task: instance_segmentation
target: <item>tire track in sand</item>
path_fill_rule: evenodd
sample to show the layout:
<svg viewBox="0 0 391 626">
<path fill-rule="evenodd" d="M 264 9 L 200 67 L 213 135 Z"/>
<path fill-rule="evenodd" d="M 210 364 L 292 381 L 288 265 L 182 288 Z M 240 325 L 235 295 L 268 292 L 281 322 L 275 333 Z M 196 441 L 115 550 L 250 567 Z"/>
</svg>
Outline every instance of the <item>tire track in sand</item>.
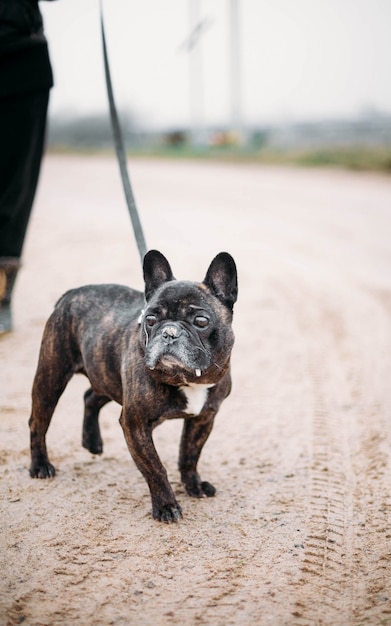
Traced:
<svg viewBox="0 0 391 626">
<path fill-rule="evenodd" d="M 296 280 L 296 285 L 284 283 L 283 290 L 295 316 L 306 352 L 308 378 L 310 382 L 312 408 L 311 461 L 307 499 L 307 536 L 294 625 L 301 626 L 308 624 L 366 624 L 374 618 L 381 623 L 391 622 L 390 555 L 390 484 L 386 450 L 387 440 L 384 407 L 380 400 L 374 399 L 375 387 L 372 380 L 377 349 L 390 337 L 389 320 L 359 291 L 350 290 L 348 298 L 355 301 L 356 306 L 348 306 L 343 293 L 321 293 L 317 284 L 300 288 Z M 375 315 L 378 325 L 378 342 L 366 345 L 365 334 L 357 331 L 366 327 L 365 317 L 373 320 Z"/>
</svg>

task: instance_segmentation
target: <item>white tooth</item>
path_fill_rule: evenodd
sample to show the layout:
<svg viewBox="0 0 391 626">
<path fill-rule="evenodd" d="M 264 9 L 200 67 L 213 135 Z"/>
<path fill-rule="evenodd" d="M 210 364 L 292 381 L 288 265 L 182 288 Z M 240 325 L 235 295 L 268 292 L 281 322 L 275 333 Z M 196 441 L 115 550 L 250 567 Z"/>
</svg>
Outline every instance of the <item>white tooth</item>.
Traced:
<svg viewBox="0 0 391 626">
<path fill-rule="evenodd" d="M 195 371 L 196 376 L 199 377 L 201 376 L 201 371 L 198 367 Z"/>
</svg>

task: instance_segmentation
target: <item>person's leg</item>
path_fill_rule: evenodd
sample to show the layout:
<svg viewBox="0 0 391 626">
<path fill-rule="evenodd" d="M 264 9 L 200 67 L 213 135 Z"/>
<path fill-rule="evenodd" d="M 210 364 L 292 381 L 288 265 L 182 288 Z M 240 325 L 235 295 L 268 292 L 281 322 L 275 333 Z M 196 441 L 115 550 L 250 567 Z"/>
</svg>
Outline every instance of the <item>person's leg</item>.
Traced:
<svg viewBox="0 0 391 626">
<path fill-rule="evenodd" d="M 43 92 L 0 101 L 0 135 L 1 139 L 0 154 L 0 334 L 12 330 L 11 305 L 12 291 L 20 264 L 20 259 L 36 190 L 44 147 L 46 122 L 49 93 Z"/>
</svg>

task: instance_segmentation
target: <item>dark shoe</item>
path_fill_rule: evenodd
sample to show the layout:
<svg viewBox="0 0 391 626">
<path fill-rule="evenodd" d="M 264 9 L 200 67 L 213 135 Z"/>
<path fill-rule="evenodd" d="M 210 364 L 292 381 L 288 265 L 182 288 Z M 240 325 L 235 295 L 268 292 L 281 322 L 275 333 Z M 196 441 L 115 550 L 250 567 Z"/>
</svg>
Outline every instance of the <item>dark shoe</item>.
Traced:
<svg viewBox="0 0 391 626">
<path fill-rule="evenodd" d="M 0 257 L 0 336 L 11 331 L 12 327 L 11 300 L 12 292 L 20 265 L 20 260 L 15 257 Z"/>
</svg>

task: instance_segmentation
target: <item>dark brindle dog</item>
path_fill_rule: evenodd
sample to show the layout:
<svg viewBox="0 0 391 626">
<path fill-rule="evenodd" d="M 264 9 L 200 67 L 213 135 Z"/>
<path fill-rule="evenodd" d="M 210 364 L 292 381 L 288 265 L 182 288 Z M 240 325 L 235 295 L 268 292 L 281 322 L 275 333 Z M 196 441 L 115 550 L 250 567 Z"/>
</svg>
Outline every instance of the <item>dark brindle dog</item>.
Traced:
<svg viewBox="0 0 391 626">
<path fill-rule="evenodd" d="M 177 521 L 182 514 L 153 443 L 152 434 L 153 428 L 166 419 L 184 418 L 179 460 L 182 481 L 188 494 L 195 497 L 214 496 L 215 488 L 209 482 L 202 482 L 197 471 L 197 464 L 203 447 L 211 431 L 216 413 L 231 389 L 230 356 L 234 340 L 231 324 L 234 304 L 237 298 L 237 275 L 234 261 L 228 253 L 220 253 L 212 262 L 202 283 L 176 280 L 165 257 L 159 251 L 149 251 L 144 259 L 145 298 L 141 292 L 119 285 L 86 286 L 67 292 L 59 301 L 45 328 L 32 395 L 32 414 L 29 422 L 31 434 L 31 476 L 41 478 L 54 477 L 55 469 L 48 459 L 45 438 L 56 404 L 73 374 L 84 373 L 92 386 L 84 395 L 85 406 L 82 443 L 92 454 L 101 454 L 103 449 L 98 420 L 100 409 L 112 399 L 122 406 L 120 421 L 130 453 L 149 486 L 152 500 L 152 514 L 155 519 L 168 522 Z"/>
</svg>

